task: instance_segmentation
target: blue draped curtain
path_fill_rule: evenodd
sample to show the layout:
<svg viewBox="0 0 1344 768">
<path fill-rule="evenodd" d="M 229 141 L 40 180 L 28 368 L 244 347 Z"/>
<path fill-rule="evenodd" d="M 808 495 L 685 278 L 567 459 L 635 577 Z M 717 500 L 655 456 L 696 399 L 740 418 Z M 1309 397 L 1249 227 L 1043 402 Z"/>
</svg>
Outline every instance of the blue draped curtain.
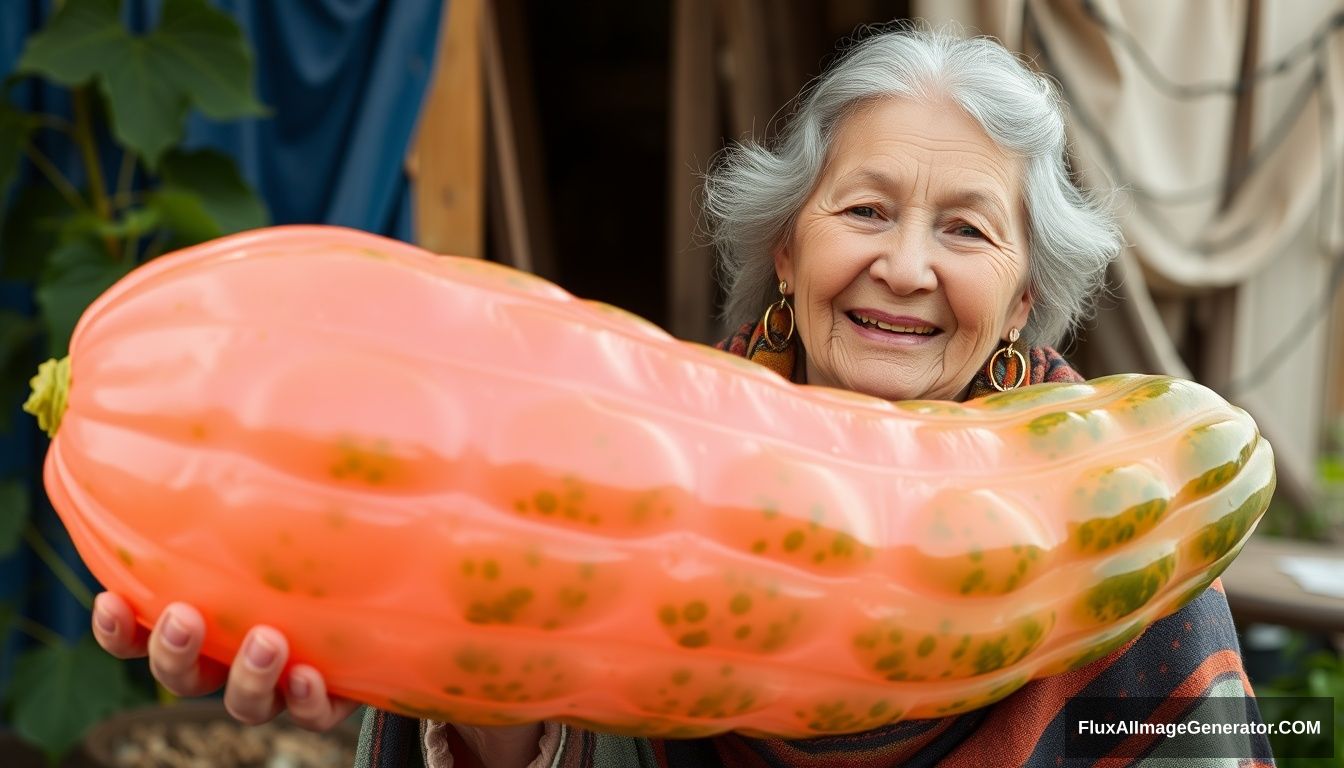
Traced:
<svg viewBox="0 0 1344 768">
<path fill-rule="evenodd" d="M 233 156 L 245 177 L 268 205 L 272 223 L 332 223 L 412 240 L 410 186 L 402 168 L 432 69 L 440 17 L 447 3 L 440 0 L 304 0 L 298 3 L 269 0 L 212 0 L 235 18 L 253 47 L 258 96 L 271 110 L 266 118 L 216 124 L 194 114 L 188 124 L 188 147 L 211 146 Z M 24 614 L 73 638 L 87 631 L 89 615 L 62 590 L 37 591 L 32 585 L 46 582 L 42 564 L 23 551 L 0 563 L 0 600 L 16 603 Z M 20 412 L 17 403 L 4 403 L 16 425 L 0 445 L 0 477 L 18 473 L 28 479 L 34 519 L 66 559 L 89 580 L 41 491 L 40 471 L 45 443 L 32 418 Z M 6 0 L 0 18 L 0 72 L 11 73 L 28 35 L 51 15 L 53 2 Z M 11 100 L 23 108 L 69 114 L 62 91 L 29 82 L 11 92 Z M 122 13 L 133 28 L 144 29 L 155 24 L 161 0 L 125 0 Z M 31 287 L 0 280 L 0 308 L 32 314 Z M 71 179 L 82 179 L 78 159 L 68 146 L 42 144 L 42 148 Z M 9 632 L 0 648 L 0 676 L 6 674 L 23 638 Z M 18 184 L 37 182 L 35 175 L 24 173 Z"/>
<path fill-rule="evenodd" d="M 216 0 L 216 5 L 234 15 L 253 44 L 257 59 L 259 97 L 274 111 L 269 118 L 215 125 L 195 115 L 189 125 L 190 144 L 212 146 L 235 156 L 247 178 L 267 201 L 275 223 L 335 223 L 408 240 L 412 238 L 410 191 L 402 168 L 431 71 L 442 4 L 439 0 L 309 0 L 299 3 L 264 0 Z"/>
</svg>

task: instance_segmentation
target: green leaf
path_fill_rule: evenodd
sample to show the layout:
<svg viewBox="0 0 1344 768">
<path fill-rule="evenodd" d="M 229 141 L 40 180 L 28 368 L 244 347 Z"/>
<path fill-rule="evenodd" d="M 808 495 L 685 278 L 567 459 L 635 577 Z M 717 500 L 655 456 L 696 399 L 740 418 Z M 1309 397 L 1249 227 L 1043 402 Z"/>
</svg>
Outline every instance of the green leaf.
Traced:
<svg viewBox="0 0 1344 768">
<path fill-rule="evenodd" d="M 270 220 L 264 205 L 240 174 L 231 158 L 214 150 L 202 149 L 190 152 L 176 151 L 164 157 L 163 170 L 165 189 L 190 192 L 198 197 L 205 212 L 217 226 L 219 234 L 227 234 L 266 226 Z"/>
<path fill-rule="evenodd" d="M 189 98 L 162 70 L 168 62 L 156 60 L 156 49 L 143 38 L 133 38 L 120 22 L 118 0 L 68 0 L 46 28 L 33 38 L 20 62 L 20 68 L 44 74 L 65 85 L 77 86 L 97 75 L 109 104 L 113 134 L 118 141 L 136 151 L 154 169 L 162 152 L 181 138 Z"/>
<path fill-rule="evenodd" d="M 150 232 L 160 225 L 160 214 L 150 206 L 127 209 L 115 222 L 100 222 L 98 229 L 98 235 L 121 239 L 126 237 L 139 238 Z"/>
<path fill-rule="evenodd" d="M 117 60 L 124 52 L 131 38 L 119 19 L 119 0 L 66 0 L 44 28 L 30 38 L 17 66 L 18 71 L 43 75 L 60 84 L 73 87 L 84 83 L 100 71 L 106 62 Z"/>
<path fill-rule="evenodd" d="M 57 235 L 57 247 L 53 249 L 53 254 L 64 244 L 74 240 L 83 238 L 92 240 L 98 238 L 108 223 L 92 211 L 79 211 L 71 214 L 60 220 Z"/>
<path fill-rule="evenodd" d="M 103 87 L 111 112 L 113 133 L 119 142 L 137 152 L 151 170 L 156 169 L 161 155 L 169 147 L 180 141 L 184 132 L 184 120 L 188 106 L 188 98 L 168 78 L 164 68 L 165 62 L 156 60 L 153 48 L 144 40 L 127 40 L 126 47 L 115 61 L 109 62 L 103 76 Z"/>
<path fill-rule="evenodd" d="M 206 115 L 217 120 L 264 115 L 267 109 L 255 98 L 252 82 L 253 65 L 250 52 L 236 23 L 226 14 L 212 7 L 204 0 L 165 0 L 159 27 L 147 38 L 156 67 Z"/>
<path fill-rule="evenodd" d="M 119 142 L 137 152 L 154 171 L 163 152 L 182 139 L 184 116 L 192 103 L 215 120 L 266 114 L 265 108 L 255 99 L 252 81 L 253 65 L 249 49 L 236 23 L 226 14 L 210 6 L 207 0 L 165 0 L 159 26 L 144 37 L 133 37 L 119 21 L 119 0 L 68 0 L 44 30 L 33 37 L 20 62 L 21 71 L 43 74 L 71 87 L 96 77 L 108 102 L 113 134 Z"/>
<path fill-rule="evenodd" d="M 71 212 L 58 222 L 57 243 L 66 243 L 77 239 L 100 240 L 107 238 L 140 237 L 153 231 L 159 224 L 159 214 L 148 205 L 124 210 L 117 218 L 109 221 L 90 211 Z"/>
<path fill-rule="evenodd" d="M 200 196 L 187 190 L 164 188 L 152 193 L 147 202 L 158 214 L 162 227 L 173 235 L 165 245 L 168 250 L 174 250 L 221 236 L 223 232 L 206 210 Z"/>
<path fill-rule="evenodd" d="M 1319 460 L 1318 467 L 1320 480 L 1325 484 L 1329 485 L 1333 484 L 1344 485 L 1344 456 L 1334 455 L 1324 455 Z"/>
<path fill-rule="evenodd" d="M 90 303 L 130 270 L 131 264 L 112 261 L 106 252 L 96 242 L 83 238 L 66 242 L 53 253 L 36 291 L 36 296 L 48 336 L 50 355 L 59 358 L 67 354 L 70 339 L 79 318 Z"/>
<path fill-rule="evenodd" d="M 1307 677 L 1307 687 L 1310 696 L 1321 697 L 1331 697 L 1337 695 L 1335 689 L 1341 685 L 1338 677 L 1331 674 L 1328 669 L 1318 667 L 1309 670 Z"/>
<path fill-rule="evenodd" d="M 74 212 L 68 202 L 52 186 L 45 184 L 24 185 L 15 192 L 9 208 L 4 214 L 4 222 L 0 232 L 0 278 L 18 280 L 36 280 L 41 274 L 49 254 L 55 250 L 62 218 Z"/>
<path fill-rule="evenodd" d="M 0 201 L 2 199 L 18 170 L 23 151 L 34 125 L 31 116 L 6 104 L 0 102 Z"/>
<path fill-rule="evenodd" d="M 64 753 L 81 738 L 87 728 L 120 708 L 127 697 L 131 685 L 124 664 L 102 651 L 87 634 L 77 645 L 36 648 L 21 654 L 14 668 L 12 724 L 18 733 L 53 756 Z"/>
<path fill-rule="evenodd" d="M 23 529 L 29 515 L 29 498 L 25 488 L 18 480 L 8 480 L 0 483 L 0 558 L 7 557 L 17 550 Z"/>
</svg>

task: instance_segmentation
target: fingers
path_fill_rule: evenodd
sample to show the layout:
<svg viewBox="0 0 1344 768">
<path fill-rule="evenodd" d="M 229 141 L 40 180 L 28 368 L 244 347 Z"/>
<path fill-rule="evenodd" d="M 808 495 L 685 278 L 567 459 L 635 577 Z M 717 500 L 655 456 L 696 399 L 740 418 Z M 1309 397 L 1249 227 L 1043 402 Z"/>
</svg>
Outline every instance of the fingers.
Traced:
<svg viewBox="0 0 1344 768">
<path fill-rule="evenodd" d="M 148 652 L 147 645 L 149 633 L 135 621 L 133 610 L 127 602 L 117 594 L 104 592 L 96 596 L 93 606 L 92 621 L 92 632 L 99 645 L 110 654 L 121 659 L 132 659 L 146 656 Z"/>
<path fill-rule="evenodd" d="M 224 678 L 224 668 L 216 662 L 199 657 L 204 631 L 204 623 L 199 613 L 189 605 L 174 603 L 166 608 L 153 631 L 149 633 L 135 621 L 134 612 L 126 601 L 117 594 L 104 592 L 95 597 L 92 620 L 93 634 L 100 645 L 111 655 L 124 659 L 148 656 L 153 675 L 166 689 L 179 696 L 200 696 L 218 689 Z"/>
<path fill-rule="evenodd" d="M 291 720 L 302 728 L 315 731 L 326 731 L 340 724 L 359 706 L 358 702 L 328 695 L 324 679 L 316 669 L 308 665 L 296 664 L 290 671 L 285 696 Z"/>
<path fill-rule="evenodd" d="M 213 692 L 226 682 L 224 704 L 231 715 L 243 723 L 258 724 L 269 721 L 288 706 L 293 723 L 310 730 L 326 731 L 340 724 L 358 708 L 359 702 L 329 695 L 322 675 L 310 665 L 295 665 L 289 674 L 283 694 L 277 688 L 288 657 L 288 643 L 282 634 L 269 627 L 256 627 L 248 634 L 231 668 L 200 655 L 205 629 L 204 619 L 192 606 L 177 602 L 167 607 L 151 633 L 135 622 L 133 608 L 117 594 L 104 592 L 94 598 L 93 633 L 100 645 L 109 653 L 124 660 L 148 655 L 153 676 L 168 690 L 181 697 L 195 697 Z"/>
<path fill-rule="evenodd" d="M 196 609 L 183 603 L 173 603 L 166 608 L 149 637 L 148 650 L 151 671 L 156 679 L 167 689 L 178 696 L 191 697 L 204 695 L 218 689 L 225 677 L 225 670 L 222 664 L 199 655 L 204 635 L 204 621 Z"/>
<path fill-rule="evenodd" d="M 246 638 L 229 672 L 224 699 L 226 708 L 235 719 L 248 724 L 259 724 L 270 720 L 287 708 L 291 720 L 298 726 L 315 731 L 326 731 L 341 723 L 359 706 L 358 702 L 329 696 L 323 676 L 314 668 L 305 664 L 297 664 L 290 670 L 282 693 L 277 687 L 290 653 L 284 635 L 269 627 L 261 626 L 253 629 Z"/>
<path fill-rule="evenodd" d="M 226 709 L 236 720 L 253 725 L 269 721 L 284 709 L 284 703 L 276 688 L 288 656 L 288 646 L 284 636 L 272 628 L 260 626 L 249 631 L 229 671 L 224 698 Z"/>
</svg>

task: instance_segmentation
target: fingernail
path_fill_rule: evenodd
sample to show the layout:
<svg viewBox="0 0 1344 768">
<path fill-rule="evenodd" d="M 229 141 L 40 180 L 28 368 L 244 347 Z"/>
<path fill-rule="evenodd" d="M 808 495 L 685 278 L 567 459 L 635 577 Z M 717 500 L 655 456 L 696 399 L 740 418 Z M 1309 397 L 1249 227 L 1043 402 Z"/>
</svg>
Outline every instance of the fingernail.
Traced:
<svg viewBox="0 0 1344 768">
<path fill-rule="evenodd" d="M 189 634 L 185 626 L 180 623 L 175 617 L 169 614 L 164 621 L 161 634 L 166 644 L 177 650 L 181 650 L 186 648 L 189 640 Z"/>
<path fill-rule="evenodd" d="M 300 699 L 306 698 L 309 696 L 311 689 L 310 683 L 304 676 L 291 676 L 289 686 L 291 695 Z"/>
<path fill-rule="evenodd" d="M 265 670 L 272 664 L 276 657 L 276 648 L 262 637 L 254 635 L 249 639 L 246 651 L 246 657 L 249 663 L 257 670 Z"/>
<path fill-rule="evenodd" d="M 104 611 L 95 610 L 94 617 L 98 627 L 106 634 L 115 634 L 117 628 L 117 624 L 114 618 Z"/>
</svg>

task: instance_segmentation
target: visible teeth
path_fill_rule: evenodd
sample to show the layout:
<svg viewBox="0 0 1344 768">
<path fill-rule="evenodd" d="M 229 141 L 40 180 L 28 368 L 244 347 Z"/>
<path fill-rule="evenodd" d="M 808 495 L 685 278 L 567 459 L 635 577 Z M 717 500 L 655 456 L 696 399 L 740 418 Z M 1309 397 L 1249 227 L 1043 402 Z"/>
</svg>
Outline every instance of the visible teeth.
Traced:
<svg viewBox="0 0 1344 768">
<path fill-rule="evenodd" d="M 855 313 L 855 317 L 860 323 L 891 332 L 909 333 L 925 335 L 934 333 L 936 329 L 931 326 L 905 326 L 889 324 L 866 316 L 861 314 Z"/>
</svg>

